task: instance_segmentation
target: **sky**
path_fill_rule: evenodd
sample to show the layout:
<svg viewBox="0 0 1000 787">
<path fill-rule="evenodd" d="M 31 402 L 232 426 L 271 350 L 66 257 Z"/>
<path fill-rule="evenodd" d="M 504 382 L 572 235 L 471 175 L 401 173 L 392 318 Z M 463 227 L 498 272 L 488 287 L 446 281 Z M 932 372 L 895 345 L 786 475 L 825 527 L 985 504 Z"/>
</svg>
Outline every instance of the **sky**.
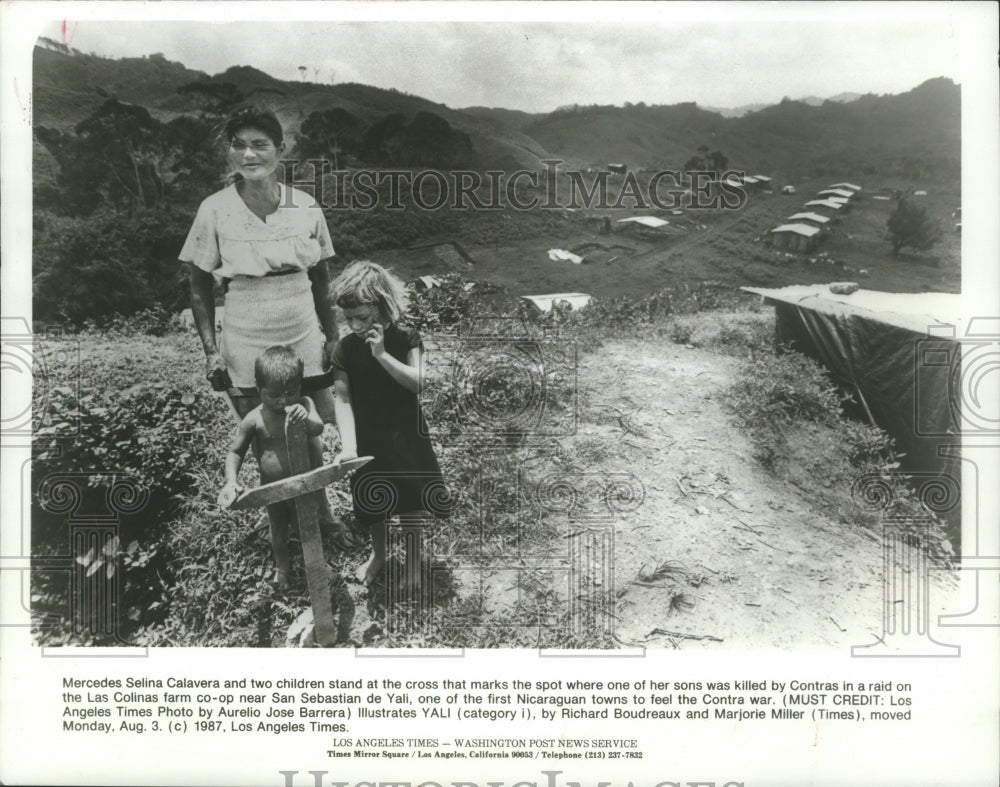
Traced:
<svg viewBox="0 0 1000 787">
<path fill-rule="evenodd" d="M 479 104 L 542 113 L 567 104 L 675 103 L 693 101 L 703 106 L 731 107 L 811 96 L 828 97 L 844 92 L 884 94 L 906 92 L 930 77 L 945 76 L 960 82 L 960 58 L 948 3 L 840 3 L 574 4 L 519 3 L 507 6 L 386 3 L 346 6 L 353 14 L 327 4 L 290 8 L 271 3 L 235 2 L 181 6 L 174 19 L 151 19 L 162 4 L 142 4 L 147 14 L 109 22 L 88 8 L 67 3 L 67 20 L 42 23 L 38 32 L 80 50 L 110 57 L 134 57 L 156 53 L 212 75 L 234 65 L 250 65 L 283 80 L 300 80 L 302 65 L 309 82 L 355 82 L 400 90 L 457 108 Z"/>
</svg>

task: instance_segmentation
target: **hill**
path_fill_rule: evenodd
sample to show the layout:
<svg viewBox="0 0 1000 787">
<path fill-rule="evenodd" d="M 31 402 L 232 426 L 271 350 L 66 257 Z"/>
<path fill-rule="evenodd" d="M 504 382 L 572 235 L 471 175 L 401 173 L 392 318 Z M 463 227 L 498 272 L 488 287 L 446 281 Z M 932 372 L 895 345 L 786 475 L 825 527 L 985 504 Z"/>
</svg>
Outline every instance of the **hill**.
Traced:
<svg viewBox="0 0 1000 787">
<path fill-rule="evenodd" d="M 701 144 L 723 151 L 732 167 L 795 179 L 829 170 L 875 174 L 906 174 L 920 160 L 922 175 L 942 179 L 957 178 L 960 171 L 960 88 L 948 79 L 932 79 L 904 94 L 893 96 L 865 96 L 847 103 L 829 100 L 819 106 L 788 100 L 738 118 L 726 118 L 690 103 L 670 106 L 586 107 L 553 113 L 526 126 L 523 130 L 547 149 L 569 160 L 582 160 L 596 165 L 620 160 L 634 167 L 680 168 Z"/>
<path fill-rule="evenodd" d="M 161 119 L 198 109 L 192 97 L 177 94 L 178 87 L 193 82 L 228 83 L 253 100 L 273 106 L 293 139 L 309 114 L 338 107 L 369 125 L 391 114 L 401 114 L 411 119 L 421 112 L 434 114 L 471 141 L 471 154 L 459 164 L 475 169 L 537 167 L 540 158 L 561 158 L 570 166 L 592 166 L 620 160 L 634 167 L 680 168 L 702 144 L 723 152 L 732 167 L 768 173 L 788 180 L 831 172 L 877 175 L 906 175 L 933 179 L 958 178 L 960 162 L 960 88 L 948 79 L 932 79 L 904 94 L 880 96 L 846 93 L 824 100 L 811 96 L 797 101 L 787 100 L 730 118 L 688 102 L 666 106 L 627 105 L 623 107 L 573 105 L 542 115 L 501 108 L 473 107 L 456 110 L 414 95 L 353 83 L 333 85 L 278 80 L 251 66 L 238 66 L 211 77 L 155 54 L 141 58 L 110 59 L 38 46 L 35 51 L 35 123 L 65 130 L 95 110 L 108 94 L 144 106 Z"/>
<path fill-rule="evenodd" d="M 69 129 L 92 113 L 110 96 L 116 96 L 122 101 L 141 104 L 152 110 L 169 108 L 180 85 L 208 78 L 203 72 L 189 69 L 158 54 L 140 58 L 124 58 L 115 60 L 71 51 L 63 52 L 36 45 L 33 56 L 33 102 L 34 124 L 64 130 Z"/>
<path fill-rule="evenodd" d="M 715 112 L 728 118 L 742 117 L 749 113 L 759 111 L 771 105 L 766 103 L 753 103 L 732 107 L 722 107 L 702 106 L 704 110 Z M 860 93 L 844 92 L 826 99 L 815 96 L 804 97 L 797 100 L 812 106 L 819 106 L 827 100 L 844 103 L 855 100 L 860 97 Z"/>
<path fill-rule="evenodd" d="M 641 168 L 682 169 L 695 153 L 722 156 L 730 167 L 770 175 L 773 185 L 796 184 L 797 194 L 782 194 L 778 188 L 756 193 L 739 209 L 652 210 L 615 197 L 627 181 L 624 173 L 610 176 L 611 206 L 576 209 L 487 210 L 423 209 L 388 210 L 385 199 L 374 210 L 327 210 L 327 221 L 344 260 L 374 256 L 408 279 L 458 269 L 469 279 L 497 285 L 515 294 L 581 291 L 601 298 L 647 294 L 678 283 L 717 282 L 720 287 L 767 286 L 866 277 L 867 288 L 897 291 L 959 291 L 961 235 L 949 230 L 932 253 L 891 255 L 884 228 L 893 203 L 879 192 L 929 191 L 922 199 L 932 218 L 953 229 L 952 212 L 960 206 L 960 90 L 951 80 L 935 78 L 899 96 L 865 96 L 845 103 L 829 99 L 818 106 L 788 100 L 738 118 L 725 118 L 692 102 L 668 106 L 570 106 L 542 116 L 483 106 L 459 111 L 411 94 L 352 83 L 333 85 L 279 80 L 247 64 L 210 76 L 157 56 L 115 60 L 42 46 L 35 51 L 35 118 L 37 143 L 34 147 L 36 308 L 47 280 L 56 304 L 65 301 L 64 287 L 45 271 L 93 257 L 102 296 L 112 291 L 109 277 L 119 276 L 122 292 L 106 299 L 108 314 L 138 309 L 126 291 L 157 293 L 152 301 L 172 309 L 187 296 L 181 284 L 166 291 L 161 283 L 175 279 L 176 256 L 198 201 L 217 186 L 221 165 L 209 137 L 218 115 L 195 121 L 205 106 L 204 91 L 178 90 L 191 84 L 270 105 L 283 121 L 296 158 L 312 143 L 323 157 L 333 141 L 342 151 L 340 166 L 420 168 L 539 169 L 542 157 L 562 158 L 561 200 L 569 198 L 570 170 L 604 169 L 613 160 L 627 163 L 630 176 L 648 182 L 651 173 Z M 814 258 L 767 248 L 767 233 L 823 188 L 843 180 L 865 185 L 856 205 L 822 240 Z M 92 139 L 43 129 L 70 131 L 111 97 L 137 106 L 109 104 L 118 122 L 152 116 L 140 123 L 141 156 L 129 160 L 113 137 L 97 132 Z M 144 289 L 110 263 L 136 267 L 142 259 L 157 285 Z M 618 221 L 652 211 L 668 222 L 654 232 Z M 550 250 L 566 249 L 584 258 L 580 265 L 550 259 Z M 520 182 L 521 197 L 546 200 L 546 183 L 531 187 Z M 150 197 L 136 202 L 106 170 Z M 349 150 L 340 131 L 326 123 L 340 120 L 355 134 Z M 98 208 L 106 209 L 94 226 L 73 223 Z M 122 252 L 94 227 L 103 227 L 130 251 Z M 458 263 L 450 251 L 457 242 L 469 257 Z M 81 143 L 88 156 L 69 155 Z M 597 172 L 579 172 L 591 184 Z"/>
<path fill-rule="evenodd" d="M 335 85 L 281 81 L 251 66 L 236 66 L 212 77 L 156 55 L 140 58 L 113 59 L 57 51 L 37 45 L 34 52 L 34 124 L 66 131 L 95 111 L 110 96 L 147 107 L 154 116 L 166 120 L 179 114 L 196 112 L 200 107 L 195 96 L 178 94 L 178 88 L 191 83 L 231 84 L 248 99 L 272 108 L 281 120 L 290 139 L 294 140 L 303 122 L 311 113 L 338 107 L 369 124 L 397 112 L 411 118 L 420 112 L 429 112 L 447 121 L 455 131 L 469 135 L 475 158 L 460 163 L 478 168 L 537 167 L 539 159 L 549 155 L 541 144 L 513 128 L 409 94 L 353 83 Z"/>
</svg>

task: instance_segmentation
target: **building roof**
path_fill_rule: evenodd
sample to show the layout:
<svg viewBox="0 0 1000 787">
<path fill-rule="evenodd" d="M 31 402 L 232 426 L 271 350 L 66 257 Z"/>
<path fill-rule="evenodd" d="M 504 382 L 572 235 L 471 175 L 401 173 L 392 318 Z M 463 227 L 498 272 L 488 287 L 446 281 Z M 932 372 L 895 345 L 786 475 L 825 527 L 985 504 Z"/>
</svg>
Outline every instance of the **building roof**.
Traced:
<svg viewBox="0 0 1000 787">
<path fill-rule="evenodd" d="M 771 182 L 772 178 L 762 175 L 753 175 L 752 177 L 756 179 L 758 181 Z"/>
<path fill-rule="evenodd" d="M 666 220 L 652 216 L 638 216 L 618 220 L 618 223 L 633 222 L 649 227 L 658 228 L 670 223 Z"/>
<path fill-rule="evenodd" d="M 582 293 L 556 293 L 558 294 L 534 295 L 525 295 L 520 297 L 535 305 L 541 312 L 549 312 L 557 301 L 567 301 L 575 311 L 587 305 L 593 296 Z"/>
<path fill-rule="evenodd" d="M 861 186 L 845 182 L 841 183 L 831 184 L 830 188 L 838 188 L 842 187 L 857 191 L 863 190 Z"/>
<path fill-rule="evenodd" d="M 744 176 L 743 181 L 745 183 L 750 183 L 750 184 L 759 182 L 757 178 L 753 176 Z"/>
<path fill-rule="evenodd" d="M 791 224 L 781 225 L 770 230 L 771 233 L 784 232 L 791 232 L 803 236 L 810 237 L 816 234 L 820 231 L 818 227 L 799 223 Z"/>
<path fill-rule="evenodd" d="M 854 197 L 854 192 L 847 189 L 830 188 L 819 191 L 818 194 L 823 195 L 833 195 L 846 198 Z"/>
<path fill-rule="evenodd" d="M 799 219 L 811 220 L 823 224 L 829 222 L 830 218 L 819 214 L 811 212 L 800 212 L 788 217 L 790 220 Z"/>
<path fill-rule="evenodd" d="M 845 203 L 836 201 L 832 199 L 822 199 L 818 200 L 813 200 L 805 203 L 805 206 L 818 206 L 827 207 L 840 210 Z"/>
</svg>

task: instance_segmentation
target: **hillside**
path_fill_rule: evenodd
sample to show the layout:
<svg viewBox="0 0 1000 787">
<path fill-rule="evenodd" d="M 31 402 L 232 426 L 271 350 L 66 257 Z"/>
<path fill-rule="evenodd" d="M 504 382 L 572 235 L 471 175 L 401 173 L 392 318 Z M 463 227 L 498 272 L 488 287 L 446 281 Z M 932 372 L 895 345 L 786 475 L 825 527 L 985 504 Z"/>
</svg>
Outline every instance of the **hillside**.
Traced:
<svg viewBox="0 0 1000 787">
<path fill-rule="evenodd" d="M 143 105 L 161 120 L 200 109 L 196 98 L 178 94 L 178 87 L 195 82 L 231 84 L 251 100 L 272 108 L 280 118 L 290 139 L 294 140 L 304 119 L 314 112 L 339 107 L 369 124 L 396 112 L 412 117 L 418 112 L 430 112 L 447 121 L 457 131 L 470 135 L 475 158 L 461 164 L 478 168 L 538 167 L 538 160 L 549 155 L 542 145 L 515 129 L 402 92 L 352 83 L 333 85 L 278 80 L 251 66 L 237 66 L 211 77 L 158 56 L 116 60 L 81 54 L 69 55 L 36 46 L 34 53 L 34 125 L 67 130 L 88 116 L 113 94 L 123 101 Z"/>
<path fill-rule="evenodd" d="M 951 80 L 933 79 L 904 94 L 822 102 L 785 101 L 738 118 L 725 118 L 691 103 L 668 106 L 570 106 L 544 116 L 479 106 L 460 111 L 400 91 L 350 83 L 334 85 L 279 80 L 247 64 L 210 77 L 156 55 L 119 61 L 38 46 L 35 52 L 35 314 L 41 319 L 78 321 L 155 306 L 175 310 L 189 295 L 177 275 L 176 256 L 198 201 L 217 187 L 222 163 L 213 139 L 219 110 L 199 119 L 210 97 L 182 86 L 208 86 L 227 99 L 247 97 L 274 108 L 286 127 L 291 158 L 324 157 L 336 143 L 342 168 L 461 169 L 539 170 L 542 157 L 562 158 L 559 209 L 422 210 L 409 201 L 403 210 L 389 210 L 384 200 L 372 210 L 328 209 L 325 214 L 341 260 L 372 258 L 394 267 L 405 279 L 457 270 L 468 279 L 496 285 L 515 295 L 581 291 L 601 298 L 647 295 L 665 287 L 709 281 L 731 291 L 743 285 L 772 286 L 856 278 L 868 289 L 959 292 L 961 239 L 951 215 L 960 206 L 960 90 Z M 622 173 L 610 175 L 611 207 L 566 208 L 572 170 L 590 184 L 610 161 L 622 161 L 644 189 L 654 168 L 681 169 L 696 154 L 729 162 L 723 166 L 768 174 L 774 186 L 796 184 L 796 194 L 755 192 L 740 209 L 655 209 L 614 198 L 628 181 Z M 865 186 L 852 211 L 835 221 L 810 256 L 775 251 L 765 244 L 768 233 L 827 185 L 846 180 Z M 932 250 L 893 257 L 884 229 L 894 204 L 886 194 L 928 191 L 919 200 L 946 232 Z M 136 158 L 101 123 L 123 122 L 141 119 Z M 53 269 L 80 270 L 79 259 L 91 260 L 91 285 L 72 280 L 84 297 L 72 296 Z M 653 231 L 620 221 L 655 213 L 668 223 Z M 546 200 L 545 183 L 533 187 L 518 183 L 522 198 Z M 549 259 L 554 248 L 583 256 L 581 265 Z M 107 116 L 75 135 L 73 128 L 100 108 Z M 98 224 L 74 224 L 94 214 Z"/>
<path fill-rule="evenodd" d="M 801 178 L 825 169 L 872 174 L 899 174 L 920 160 L 924 172 L 940 179 L 957 178 L 960 170 L 960 88 L 949 80 L 935 78 L 899 96 L 864 96 L 847 104 L 831 100 L 815 107 L 801 101 L 786 101 L 737 118 L 726 118 L 688 103 L 671 106 L 592 107 L 554 113 L 529 124 L 524 130 L 549 150 L 569 160 L 579 159 L 595 165 L 620 160 L 634 167 L 680 168 L 701 144 L 720 150 L 728 157 L 730 166 L 748 171 L 761 171 L 788 179 Z"/>
<path fill-rule="evenodd" d="M 141 104 L 152 110 L 170 109 L 178 87 L 184 84 L 208 78 L 203 72 L 195 71 L 155 54 L 142 58 L 126 58 L 115 60 L 81 53 L 67 54 L 36 46 L 33 55 L 33 123 L 66 131 L 96 110 L 109 96 L 116 96 L 122 101 Z"/>
<path fill-rule="evenodd" d="M 145 106 L 163 118 L 198 109 L 190 97 L 178 95 L 177 87 L 192 82 L 230 83 L 254 100 L 273 106 L 293 137 L 308 114 L 337 106 L 369 124 L 397 112 L 412 118 L 418 112 L 431 112 L 471 138 L 473 155 L 461 165 L 476 168 L 538 166 L 539 159 L 549 156 L 563 159 L 570 166 L 592 166 L 620 160 L 634 167 L 680 168 L 701 144 L 725 153 L 731 167 L 770 173 L 791 180 L 831 170 L 873 175 L 904 174 L 916 170 L 921 177 L 958 178 L 960 157 L 960 88 L 948 79 L 933 79 L 904 94 L 884 96 L 845 94 L 822 101 L 813 96 L 758 109 L 733 118 L 688 103 L 666 106 L 571 106 L 542 116 L 503 108 L 470 107 L 456 110 L 414 95 L 353 83 L 333 85 L 278 80 L 250 66 L 233 67 L 212 77 L 157 56 L 116 60 L 35 47 L 35 124 L 65 129 L 87 116 L 109 95 Z"/>
<path fill-rule="evenodd" d="M 726 404 L 726 391 L 747 372 L 736 355 L 765 351 L 773 331 L 773 311 L 677 314 L 670 325 L 645 325 L 646 338 L 622 325 L 598 326 L 571 339 L 579 351 L 573 376 L 575 428 L 540 444 L 491 449 L 448 442 L 438 448 L 443 472 L 465 501 L 453 517 L 433 524 L 434 599 L 442 600 L 428 629 L 388 631 L 379 604 L 356 577 L 370 554 L 366 544 L 326 554 L 355 610 L 350 639 L 363 646 L 508 647 L 637 647 L 699 649 L 845 649 L 874 642 L 881 632 L 883 559 L 876 526 L 848 504 L 855 471 L 843 464 L 844 430 L 813 422 L 787 430 L 790 472 L 761 464 L 759 450 Z M 226 407 L 206 391 L 199 343 L 193 332 L 171 332 L 159 337 L 97 333 L 46 337 L 46 356 L 57 381 L 78 372 L 80 389 L 87 391 L 82 434 L 65 435 L 67 452 L 49 452 L 35 470 L 51 472 L 63 461 L 76 471 L 112 460 L 132 473 L 155 473 L 143 482 L 159 491 L 177 465 L 183 471 L 174 509 L 149 507 L 122 522 L 121 605 L 124 641 L 139 645 L 282 647 L 291 622 L 310 604 L 296 540 L 292 589 L 278 596 L 270 589 L 271 553 L 259 511 L 221 511 L 215 503 L 233 420 Z M 53 625 L 65 612 L 65 571 L 32 571 L 32 608 L 41 644 L 100 643 L 86 627 Z M 65 521 L 33 509 L 33 555 L 65 554 Z M 955 574 L 939 564 L 931 573 L 928 603 L 931 617 L 954 605 Z M 353 522 L 346 481 L 327 489 L 337 515 Z M 55 390 L 47 417 L 56 424 L 66 395 Z M 448 410 L 428 404 L 430 428 L 440 428 Z M 600 549 L 583 549 L 609 536 L 612 559 L 602 563 Z M 612 481 L 633 496 L 611 498 L 603 488 Z M 430 363 L 446 387 L 454 370 Z M 256 484 L 255 462 L 245 463 L 244 482 Z M 325 435 L 329 457 L 336 451 L 332 428 Z M 489 495 L 489 516 L 480 515 L 481 495 Z M 428 353 L 434 354 L 437 338 L 428 331 Z M 614 615 L 613 637 L 607 636 L 608 612 Z M 551 610 L 564 610 L 567 616 L 552 622 Z M 896 587 L 895 604 L 908 596 Z M 584 628 L 574 640 L 570 624 Z"/>
</svg>

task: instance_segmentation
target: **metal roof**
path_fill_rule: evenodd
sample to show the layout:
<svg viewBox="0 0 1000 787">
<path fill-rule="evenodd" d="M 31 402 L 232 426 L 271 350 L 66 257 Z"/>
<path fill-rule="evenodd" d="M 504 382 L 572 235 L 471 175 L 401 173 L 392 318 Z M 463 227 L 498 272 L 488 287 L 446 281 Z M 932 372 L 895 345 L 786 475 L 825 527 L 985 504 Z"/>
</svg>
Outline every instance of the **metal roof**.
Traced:
<svg viewBox="0 0 1000 787">
<path fill-rule="evenodd" d="M 829 188 L 818 192 L 819 195 L 830 194 L 841 197 L 848 198 L 854 196 L 854 192 L 846 189 Z"/>
<path fill-rule="evenodd" d="M 797 219 L 803 219 L 815 221 L 819 223 L 825 223 L 829 222 L 830 218 L 819 214 L 811 212 L 801 212 L 787 217 L 792 220 Z"/>
<path fill-rule="evenodd" d="M 781 225 L 769 231 L 772 233 L 781 232 L 791 232 L 808 237 L 815 235 L 820 231 L 818 227 L 798 223 L 792 224 Z"/>
<path fill-rule="evenodd" d="M 857 191 L 863 190 L 861 186 L 845 182 L 841 183 L 831 184 L 830 188 L 836 188 L 843 187 Z"/>
<path fill-rule="evenodd" d="M 814 205 L 818 206 L 829 207 L 835 209 L 840 209 L 845 203 L 836 201 L 832 199 L 822 199 L 820 200 L 813 200 L 805 203 L 805 206 L 810 206 Z"/>
</svg>

